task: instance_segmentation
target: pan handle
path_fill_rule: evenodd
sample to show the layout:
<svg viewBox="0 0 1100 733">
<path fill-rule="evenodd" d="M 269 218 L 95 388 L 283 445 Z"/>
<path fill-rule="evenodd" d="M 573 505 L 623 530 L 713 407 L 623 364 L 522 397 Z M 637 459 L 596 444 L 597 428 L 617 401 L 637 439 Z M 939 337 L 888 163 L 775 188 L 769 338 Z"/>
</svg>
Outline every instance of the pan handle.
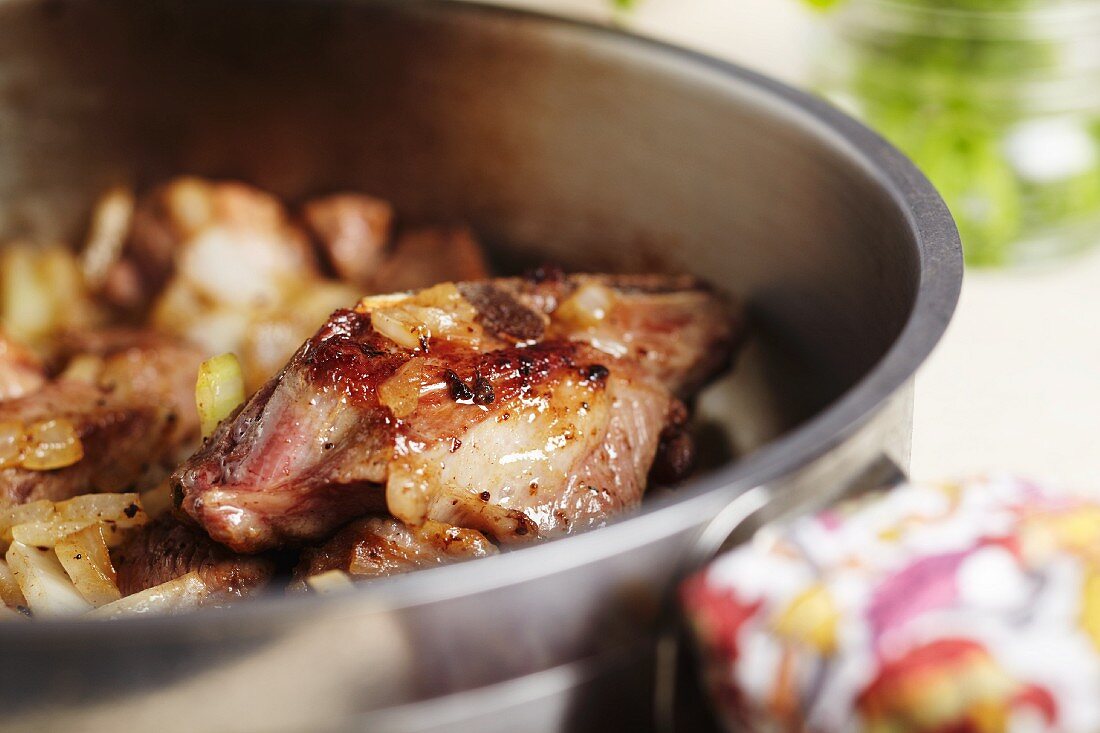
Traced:
<svg viewBox="0 0 1100 733">
<path fill-rule="evenodd" d="M 766 524 L 785 521 L 843 500 L 856 498 L 874 491 L 896 487 L 909 478 L 891 457 L 881 454 L 851 480 L 824 496 L 808 497 L 792 491 L 778 491 L 767 485 L 756 486 L 738 495 L 704 527 L 687 559 L 681 578 L 702 567 L 718 555 L 749 540 L 755 532 Z M 657 644 L 655 661 L 654 714 L 655 730 L 659 733 L 676 733 L 679 708 L 692 678 L 686 664 L 691 662 L 685 643 L 687 636 L 675 589 L 668 600 Z"/>
</svg>

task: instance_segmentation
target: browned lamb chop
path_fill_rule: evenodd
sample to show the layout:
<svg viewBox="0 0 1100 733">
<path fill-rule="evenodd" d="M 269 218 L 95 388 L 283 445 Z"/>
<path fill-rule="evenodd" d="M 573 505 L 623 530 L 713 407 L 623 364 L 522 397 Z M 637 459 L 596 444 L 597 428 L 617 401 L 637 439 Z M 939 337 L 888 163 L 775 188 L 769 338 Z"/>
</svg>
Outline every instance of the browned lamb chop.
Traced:
<svg viewBox="0 0 1100 733">
<path fill-rule="evenodd" d="M 117 583 L 123 597 L 167 582 L 196 571 L 216 598 L 244 597 L 259 591 L 271 581 L 277 566 L 272 559 L 259 555 L 238 555 L 211 540 L 200 530 L 183 524 L 172 515 L 163 515 L 151 523 L 137 530 L 120 546 L 111 551 L 112 560 L 117 572 Z"/>
<path fill-rule="evenodd" d="M 162 480 L 175 464 L 180 450 L 193 445 L 199 431 L 193 401 L 193 385 L 202 355 L 178 341 L 143 331 L 117 331 L 104 334 L 89 334 L 63 339 L 65 368 L 57 377 L 23 397 L 0 402 L 0 507 L 42 499 L 59 500 L 87 492 L 132 490 Z M 72 443 L 75 451 L 66 452 L 66 443 Z M 55 466 L 50 456 L 62 456 Z"/>
<path fill-rule="evenodd" d="M 294 356 L 280 374 L 244 404 L 171 479 L 177 505 L 216 540 L 242 553 L 319 540 L 350 519 L 383 509 L 413 528 L 432 521 L 480 531 L 501 544 L 529 541 L 599 526 L 615 513 L 639 505 L 664 430 L 683 421 L 681 398 L 688 397 L 728 361 L 741 327 L 726 301 L 689 278 L 578 275 L 545 279 L 510 279 L 440 285 L 418 293 L 367 298 L 356 309 L 337 312 Z"/>
<path fill-rule="evenodd" d="M 307 578 L 330 570 L 341 570 L 355 579 L 367 579 L 403 573 L 416 569 L 493 555 L 498 550 L 485 536 L 475 530 L 453 527 L 437 522 L 428 521 L 418 527 L 409 527 L 390 517 L 366 517 L 352 522 L 322 545 L 304 550 L 293 574 L 299 588 Z"/>
</svg>

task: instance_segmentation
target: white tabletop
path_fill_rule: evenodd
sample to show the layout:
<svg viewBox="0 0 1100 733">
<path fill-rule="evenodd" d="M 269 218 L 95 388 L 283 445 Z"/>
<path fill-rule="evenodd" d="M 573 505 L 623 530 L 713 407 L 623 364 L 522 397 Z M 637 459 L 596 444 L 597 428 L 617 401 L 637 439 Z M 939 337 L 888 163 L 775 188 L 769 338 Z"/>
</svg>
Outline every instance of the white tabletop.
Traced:
<svg viewBox="0 0 1100 733">
<path fill-rule="evenodd" d="M 1100 255 L 1100 251 L 1041 271 L 969 271 L 959 309 L 942 345 L 918 375 L 912 472 L 916 478 L 938 479 L 985 471 L 1010 471 L 1046 481 L 1083 488 L 1100 487 L 1100 329 Z M 742 63 L 797 85 L 804 76 L 812 19 L 792 0 L 639 0 L 638 8 L 622 21 L 635 30 Z M 517 5 L 599 19 L 610 19 L 609 0 L 500 0 Z"/>
</svg>

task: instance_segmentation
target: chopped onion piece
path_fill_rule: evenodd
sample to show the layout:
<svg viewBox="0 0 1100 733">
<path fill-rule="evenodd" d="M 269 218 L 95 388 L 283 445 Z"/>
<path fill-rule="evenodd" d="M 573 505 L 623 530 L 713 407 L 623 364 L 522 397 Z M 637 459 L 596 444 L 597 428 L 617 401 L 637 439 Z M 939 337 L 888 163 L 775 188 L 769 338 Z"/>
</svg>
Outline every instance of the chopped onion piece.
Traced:
<svg viewBox="0 0 1100 733">
<path fill-rule="evenodd" d="M 582 285 L 568 298 L 559 305 L 555 312 L 556 318 L 587 327 L 595 326 L 605 319 L 613 307 L 615 300 L 615 293 L 605 286 L 595 283 L 587 283 Z"/>
<path fill-rule="evenodd" d="M 403 348 L 410 349 L 417 349 L 423 340 L 430 339 L 432 334 L 425 324 L 416 322 L 415 317 L 405 308 L 399 307 L 379 310 L 371 312 L 371 324 L 377 332 Z"/>
<path fill-rule="evenodd" d="M 418 404 L 423 372 L 423 363 L 421 359 L 413 358 L 397 369 L 391 377 L 380 384 L 378 388 L 378 395 L 380 403 L 389 408 L 396 418 L 402 418 L 412 413 L 416 408 Z"/>
<path fill-rule="evenodd" d="M 473 307 L 461 294 L 453 283 L 442 283 L 410 296 L 402 296 L 394 302 L 387 304 L 387 298 L 376 297 L 363 299 L 358 310 L 370 312 L 372 326 L 379 333 L 404 348 L 416 349 L 429 339 L 456 337 L 469 340 L 472 334 L 480 334 L 481 328 L 475 326 L 477 314 Z"/>
<path fill-rule="evenodd" d="M 76 329 L 90 326 L 103 315 L 88 296 L 79 264 L 74 254 L 61 246 L 31 247 L 24 244 L 6 246 L 0 254 L 0 324 L 7 335 L 20 342 L 34 344 L 52 332 L 65 328 Z"/>
<path fill-rule="evenodd" d="M 10 507 L 0 512 L 0 540 L 11 541 L 11 531 L 13 526 L 29 522 L 47 520 L 55 515 L 54 504 L 47 500 L 40 500 L 26 504 Z"/>
<path fill-rule="evenodd" d="M 177 257 L 177 273 L 203 297 L 215 303 L 238 309 L 281 302 L 285 283 L 295 274 L 295 255 L 292 248 L 275 232 L 239 228 L 219 223 L 206 226 L 189 239 Z"/>
<path fill-rule="evenodd" d="M 338 569 L 334 569 L 307 578 L 306 582 L 313 591 L 320 594 L 327 594 L 347 591 L 355 586 L 347 572 Z"/>
<path fill-rule="evenodd" d="M 4 560 L 0 560 L 0 603 L 7 607 L 14 608 L 18 606 L 26 606 L 26 600 L 12 572 L 7 564 Z"/>
<path fill-rule="evenodd" d="M 107 546 L 113 548 L 119 546 L 127 539 L 131 531 L 129 528 L 123 528 L 113 523 L 108 522 L 98 525 L 102 528 Z"/>
<path fill-rule="evenodd" d="M 181 319 L 178 326 L 169 326 L 176 332 L 208 353 L 217 354 L 238 351 L 251 328 L 254 315 L 252 310 L 239 307 L 225 307 L 203 304 Z"/>
<path fill-rule="evenodd" d="M 68 535 L 86 528 L 96 523 L 94 519 L 76 520 L 63 520 L 58 517 L 51 520 L 22 523 L 13 527 L 11 531 L 14 542 L 20 543 L 40 548 L 48 548 L 52 547 Z"/>
<path fill-rule="evenodd" d="M 149 314 L 149 322 L 154 328 L 171 333 L 186 333 L 196 320 L 205 320 L 204 316 L 214 307 L 207 301 L 202 299 L 190 286 L 188 282 L 176 277 L 166 285 L 153 305 Z M 201 347 L 206 347 L 211 339 L 203 338 L 194 342 Z M 209 353 L 228 350 L 224 348 Z"/>
<path fill-rule="evenodd" d="M 119 530 L 133 528 L 144 524 L 149 520 L 136 493 L 122 494 L 85 494 L 53 505 L 53 512 L 44 518 L 17 522 L 10 530 L 13 540 L 37 547 L 52 547 L 63 540 L 66 536 L 97 524 L 102 524 L 108 542 L 111 546 L 121 539 Z"/>
<path fill-rule="evenodd" d="M 211 590 L 204 582 L 199 574 L 193 571 L 176 579 L 131 595 L 100 607 L 91 612 L 89 616 L 106 619 L 112 619 L 134 615 L 151 614 L 167 614 L 190 610 L 197 607 L 211 594 Z"/>
<path fill-rule="evenodd" d="M 245 400 L 243 377 L 239 361 L 235 355 L 227 353 L 205 361 L 200 367 L 196 387 L 196 402 L 200 418 L 203 436 L 208 438 L 214 431 L 220 422 L 230 415 L 236 407 Z"/>
<path fill-rule="evenodd" d="M 179 231 L 181 236 L 190 237 L 207 225 L 214 214 L 214 202 L 209 183 L 197 177 L 182 177 L 176 179 L 166 191 L 167 209 L 171 212 L 173 223 Z"/>
<path fill-rule="evenodd" d="M 80 354 L 71 360 L 59 377 L 61 379 L 91 384 L 97 383 L 104 369 L 104 361 L 102 357 L 91 354 Z"/>
<path fill-rule="evenodd" d="M 381 309 L 397 305 L 410 299 L 412 295 L 408 293 L 390 293 L 386 294 L 374 295 L 363 297 L 356 307 L 356 310 L 362 313 L 369 313 Z"/>
<path fill-rule="evenodd" d="M 112 266 L 119 259 L 130 228 L 135 202 L 133 192 L 126 186 L 116 186 L 105 192 L 96 203 L 91 222 L 88 238 L 82 254 L 81 265 L 85 282 L 91 287 L 97 289 L 103 285 Z"/>
<path fill-rule="evenodd" d="M 0 469 L 21 464 L 26 446 L 26 429 L 22 423 L 13 421 L 2 421 L 0 425 Z"/>
<path fill-rule="evenodd" d="M 88 325 L 93 316 L 95 309 L 88 299 L 81 269 L 75 254 L 68 249 L 56 246 L 43 249 L 37 256 L 40 280 L 50 298 L 51 308 L 50 331 L 67 327 L 71 328 L 80 325 Z"/>
<path fill-rule="evenodd" d="M 88 520 L 96 522 L 105 522 L 125 528 L 140 526 L 146 523 L 148 518 L 143 508 L 141 497 L 135 493 L 105 493 L 101 494 L 85 494 L 57 503 L 55 509 L 59 517 L 66 520 Z"/>
<path fill-rule="evenodd" d="M 361 291 L 343 282 L 317 281 L 308 283 L 297 291 L 287 304 L 295 316 L 295 321 L 307 327 L 312 334 L 336 309 L 349 307 L 355 303 Z"/>
<path fill-rule="evenodd" d="M 78 592 L 54 553 L 49 550 L 41 550 L 15 541 L 6 553 L 6 560 L 31 610 L 35 615 L 47 616 L 76 614 L 89 610 L 92 606 Z"/>
<path fill-rule="evenodd" d="M 121 596 L 117 583 L 117 575 L 110 558 L 108 549 L 101 526 L 93 525 L 65 537 L 54 547 L 56 555 L 78 591 L 88 602 L 97 607 L 119 600 Z"/>
<path fill-rule="evenodd" d="M 422 290 L 415 295 L 414 300 L 417 305 L 446 309 L 450 309 L 465 300 L 454 283 L 444 282 Z"/>
<path fill-rule="evenodd" d="M 52 295 L 49 286 L 40 277 L 36 254 L 26 244 L 6 247 L 0 257 L 0 311 L 5 332 L 20 341 L 29 341 L 49 331 L 53 325 Z"/>
<path fill-rule="evenodd" d="M 23 467 L 33 470 L 52 470 L 72 465 L 80 461 L 84 454 L 82 443 L 74 425 L 68 419 L 60 418 L 32 424 L 28 429 L 28 443 L 22 463 Z"/>
</svg>

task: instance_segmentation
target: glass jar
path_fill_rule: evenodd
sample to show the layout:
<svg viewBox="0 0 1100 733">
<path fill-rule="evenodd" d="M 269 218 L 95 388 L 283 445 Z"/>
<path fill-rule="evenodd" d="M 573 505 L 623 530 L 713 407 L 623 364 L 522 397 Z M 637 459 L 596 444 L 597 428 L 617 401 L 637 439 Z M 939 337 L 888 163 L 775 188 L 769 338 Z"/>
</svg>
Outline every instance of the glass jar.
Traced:
<svg viewBox="0 0 1100 733">
<path fill-rule="evenodd" d="M 816 68 L 818 86 L 828 97 L 857 115 L 912 157 L 940 190 L 957 219 L 968 263 L 986 265 L 1030 263 L 1078 251 L 1100 242 L 1100 0 L 839 0 L 824 17 L 827 32 Z"/>
</svg>

